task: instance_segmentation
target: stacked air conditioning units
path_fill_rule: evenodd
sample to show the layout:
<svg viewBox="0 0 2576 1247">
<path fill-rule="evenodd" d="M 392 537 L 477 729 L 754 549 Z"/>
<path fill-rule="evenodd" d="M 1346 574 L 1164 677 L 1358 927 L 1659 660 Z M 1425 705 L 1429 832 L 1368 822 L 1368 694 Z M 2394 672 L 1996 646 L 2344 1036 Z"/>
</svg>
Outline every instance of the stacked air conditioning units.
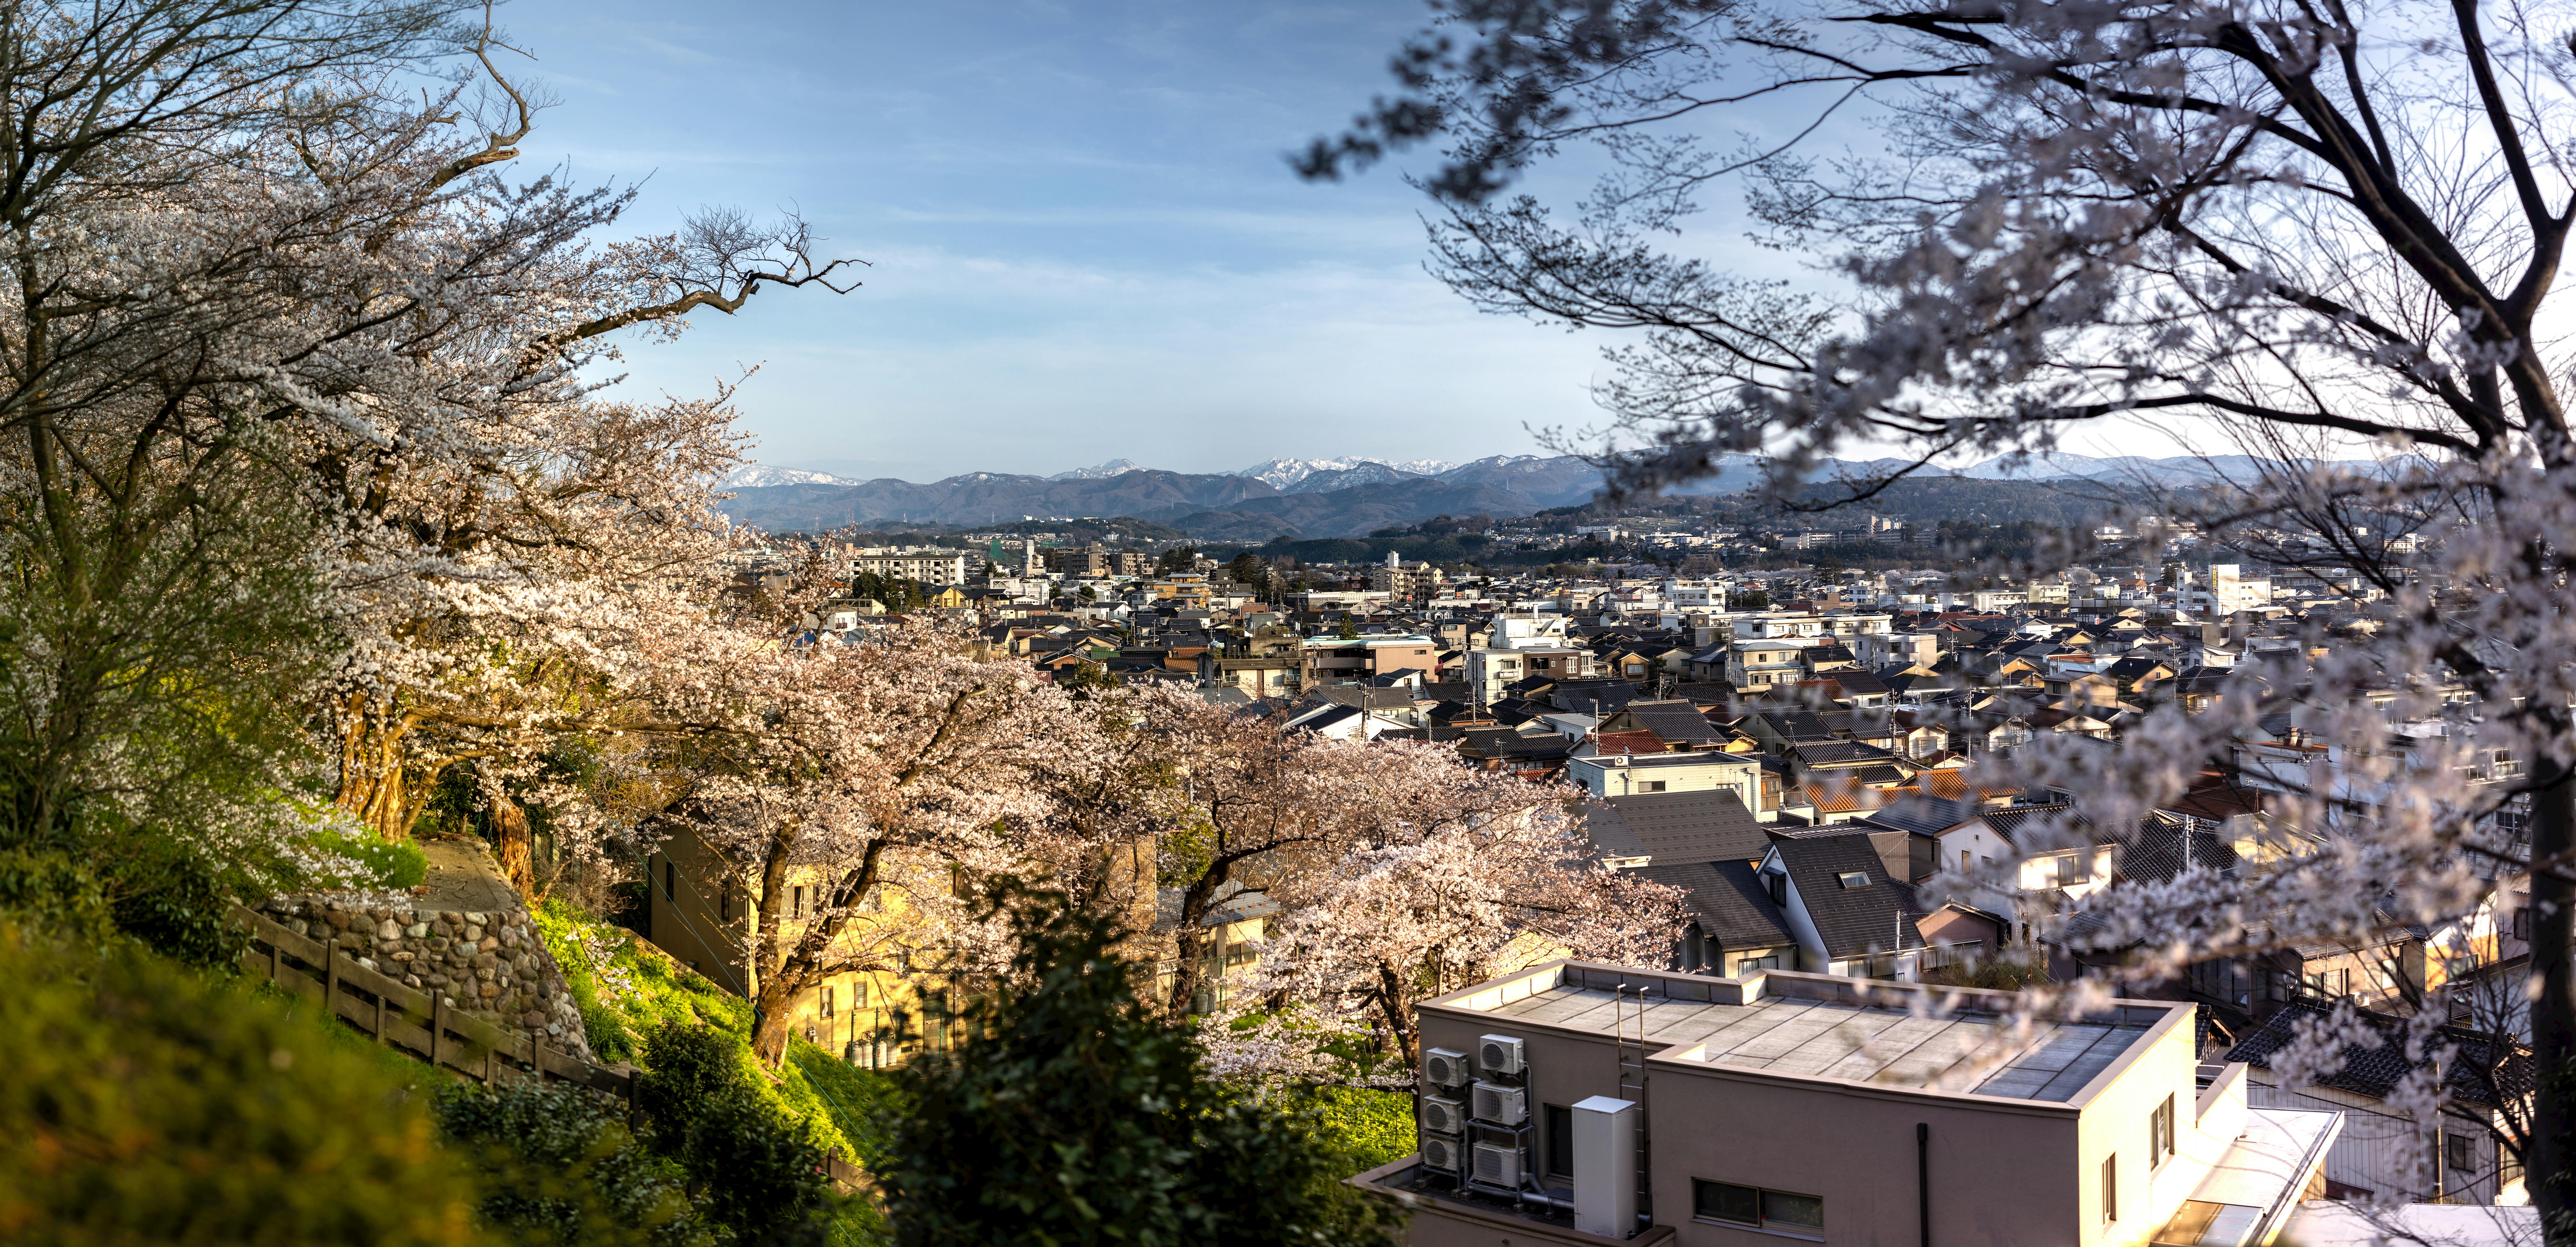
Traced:
<svg viewBox="0 0 2576 1247">
<path fill-rule="evenodd" d="M 1463 1178 L 1469 1163 L 1464 1137 L 1466 1131 L 1468 1105 L 1457 1097 L 1473 1078 L 1467 1054 L 1437 1047 L 1426 1053 L 1422 1069 L 1431 1092 L 1421 1098 L 1421 1153 L 1425 1166 Z"/>
<path fill-rule="evenodd" d="M 1423 1073 L 1430 1092 L 1421 1099 L 1421 1153 L 1425 1166 L 1480 1185 L 1516 1189 L 1522 1184 L 1526 1156 L 1525 1137 L 1529 1115 L 1522 1041 L 1514 1037 L 1490 1035 L 1480 1037 L 1475 1058 L 1450 1049 L 1432 1049 L 1424 1056 Z M 1482 1140 L 1470 1141 L 1476 1127 L 1489 1132 Z"/>
</svg>

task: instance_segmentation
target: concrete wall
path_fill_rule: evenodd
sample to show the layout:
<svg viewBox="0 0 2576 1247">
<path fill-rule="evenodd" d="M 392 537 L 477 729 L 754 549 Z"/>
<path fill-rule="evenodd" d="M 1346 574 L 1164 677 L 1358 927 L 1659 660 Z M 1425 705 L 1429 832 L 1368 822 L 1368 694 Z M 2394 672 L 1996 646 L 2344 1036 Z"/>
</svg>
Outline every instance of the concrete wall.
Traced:
<svg viewBox="0 0 2576 1247">
<path fill-rule="evenodd" d="M 1930 1124 L 1933 1242 L 1939 1245 L 2076 1243 L 2093 1241 L 2081 1234 L 2073 1181 L 2077 1114 L 2064 1105 L 1950 1101 L 1823 1083 L 1800 1083 L 1704 1065 L 1687 1071 L 1656 1061 L 1650 1086 L 1655 1221 L 1676 1226 L 1684 1246 L 1777 1244 L 1778 1236 L 1692 1218 L 1692 1179 L 1719 1181 L 1820 1197 L 1824 1202 L 1826 1242 L 1909 1245 L 1920 1241 L 1916 1124 Z"/>
<path fill-rule="evenodd" d="M 1646 1096 L 1654 1223 L 1676 1227 L 1679 1246 L 1776 1243 L 1780 1235 L 1694 1219 L 1692 1181 L 1697 1178 L 1818 1197 L 1824 1200 L 1827 1242 L 1916 1244 L 1921 1232 L 1915 1127 L 1929 1125 L 1933 1243 L 1941 1245 L 2003 1243 L 2127 1247 L 2150 1240 L 2233 1140 L 2234 1126 L 2203 1134 L 2188 1011 L 2176 1009 L 2068 1103 L 2022 1101 L 1874 1087 L 1650 1057 Z M 1546 1173 L 1543 1105 L 1570 1105 L 1591 1095 L 1621 1095 L 1616 1043 L 1610 1035 L 1434 1006 L 1419 1011 L 1424 1045 L 1472 1053 L 1481 1034 L 1506 1034 L 1524 1041 L 1538 1172 Z M 2150 1114 L 2168 1095 L 2174 1098 L 2177 1159 L 2149 1170 Z M 2106 1157 L 2118 1167 L 2118 1217 L 2103 1216 L 2100 1174 Z M 1775 988 L 1847 991 L 1804 979 Z M 1450 1242 L 1417 1229 L 1412 1241 L 1423 1247 Z M 2213 1113 L 2212 1124 L 2239 1117 Z"/>
</svg>

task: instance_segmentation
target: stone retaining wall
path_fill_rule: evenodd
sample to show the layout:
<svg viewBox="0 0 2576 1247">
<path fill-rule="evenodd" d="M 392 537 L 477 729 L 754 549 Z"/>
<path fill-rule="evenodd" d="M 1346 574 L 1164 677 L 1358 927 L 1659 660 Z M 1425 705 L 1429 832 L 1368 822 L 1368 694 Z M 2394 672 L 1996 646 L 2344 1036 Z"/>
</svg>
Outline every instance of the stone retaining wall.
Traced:
<svg viewBox="0 0 2576 1247">
<path fill-rule="evenodd" d="M 261 908 L 290 929 L 317 940 L 335 940 L 362 964 L 413 987 L 442 993 L 449 1005 L 493 1023 L 519 1029 L 540 1028 L 560 1047 L 592 1061 L 576 1001 L 523 906 L 494 911 L 441 910 L 405 899 L 337 896 L 291 896 L 272 899 Z"/>
</svg>

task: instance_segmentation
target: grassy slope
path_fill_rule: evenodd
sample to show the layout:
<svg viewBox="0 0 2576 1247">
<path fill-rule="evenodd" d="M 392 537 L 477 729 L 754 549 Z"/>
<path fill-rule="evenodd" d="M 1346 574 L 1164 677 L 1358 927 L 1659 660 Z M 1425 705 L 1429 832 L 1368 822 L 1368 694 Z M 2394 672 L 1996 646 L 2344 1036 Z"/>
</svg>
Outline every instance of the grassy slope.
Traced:
<svg viewBox="0 0 2576 1247">
<path fill-rule="evenodd" d="M 745 1064 L 757 1068 L 750 1053 L 752 1010 L 747 1000 L 727 992 L 621 929 L 560 901 L 548 901 L 534 918 L 579 1004 L 592 1050 L 599 1061 L 635 1061 L 644 1033 L 666 1022 L 702 1023 L 739 1038 Z M 867 1155 L 846 1133 L 805 1071 L 806 1062 L 792 1061 L 781 1072 L 759 1071 L 758 1081 L 770 1090 L 785 1111 L 808 1126 L 820 1147 L 841 1147 L 843 1156 Z M 582 946 L 613 950 L 604 967 L 593 965 Z"/>
<path fill-rule="evenodd" d="M 741 1038 L 743 1060 L 750 1066 L 751 1005 L 618 928 L 559 901 L 549 901 L 536 916 L 537 925 L 579 1002 L 591 1048 L 601 1061 L 633 1060 L 643 1033 L 666 1021 L 700 1022 Z M 862 1167 L 871 1165 L 884 1153 L 890 1117 L 900 1111 L 890 1081 L 876 1073 L 851 1067 L 822 1049 L 796 1038 L 784 1069 L 759 1078 L 788 1113 L 806 1125 L 820 1146 L 833 1147 Z M 1410 1097 L 1397 1093 L 1338 1089 L 1316 1092 L 1312 1100 L 1326 1136 L 1356 1172 L 1410 1153 L 1416 1147 Z M 857 1202 L 844 1219 L 845 1242 L 884 1242 L 884 1224 L 865 1202 Z M 614 950 L 601 968 L 582 953 L 582 946 Z M 623 978 L 622 990 L 602 980 Z"/>
</svg>

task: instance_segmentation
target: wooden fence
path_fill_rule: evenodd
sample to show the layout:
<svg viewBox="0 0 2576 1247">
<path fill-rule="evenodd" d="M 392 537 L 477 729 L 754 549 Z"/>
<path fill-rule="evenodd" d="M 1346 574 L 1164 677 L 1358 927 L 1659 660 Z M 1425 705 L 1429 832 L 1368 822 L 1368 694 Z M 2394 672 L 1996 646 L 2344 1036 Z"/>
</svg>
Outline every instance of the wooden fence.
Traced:
<svg viewBox="0 0 2576 1247">
<path fill-rule="evenodd" d="M 427 1063 L 484 1083 L 533 1078 L 569 1083 L 617 1097 L 633 1109 L 633 1074 L 597 1065 L 547 1042 L 542 1029 L 512 1029 L 447 1006 L 440 993 L 411 987 L 366 966 L 334 942 L 301 935 L 265 915 L 236 904 L 231 915 L 251 929 L 252 941 L 242 960 L 244 968 L 287 991 L 324 1002 L 329 1013 L 365 1035 Z M 865 1171 L 841 1158 L 835 1149 L 825 1157 L 824 1172 L 845 1193 L 863 1188 Z"/>
<path fill-rule="evenodd" d="M 324 1002 L 326 1011 L 378 1042 L 483 1083 L 530 1077 L 575 1084 L 632 1102 L 632 1075 L 594 1064 L 546 1041 L 542 1029 L 506 1027 L 448 1006 L 440 993 L 411 987 L 363 964 L 334 942 L 302 936 L 265 915 L 236 905 L 232 915 L 252 928 L 252 943 L 244 958 L 244 968 L 288 991 Z"/>
</svg>

